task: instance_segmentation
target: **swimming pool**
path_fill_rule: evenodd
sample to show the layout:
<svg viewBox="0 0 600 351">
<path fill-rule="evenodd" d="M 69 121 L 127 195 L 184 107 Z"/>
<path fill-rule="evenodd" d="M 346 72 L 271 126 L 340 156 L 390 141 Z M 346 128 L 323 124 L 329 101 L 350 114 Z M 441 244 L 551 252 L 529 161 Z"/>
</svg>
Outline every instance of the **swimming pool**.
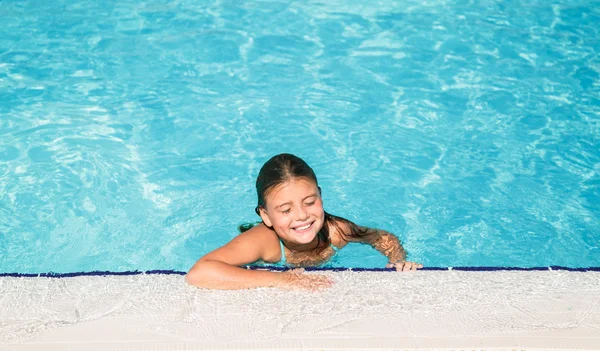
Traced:
<svg viewBox="0 0 600 351">
<path fill-rule="evenodd" d="M 238 224 L 256 220 L 254 180 L 262 163 L 275 153 L 290 152 L 301 156 L 314 168 L 322 187 L 326 211 L 393 232 L 403 240 L 411 258 L 428 266 L 550 266 L 587 267 L 600 265 L 600 162 L 599 9 L 586 1 L 488 1 L 471 4 L 452 1 L 379 1 L 369 6 L 360 1 L 266 1 L 255 2 L 127 1 L 92 3 L 82 1 L 32 2 L 0 2 L 0 272 L 24 273 L 169 269 L 184 271 L 202 255 L 232 239 Z M 386 260 L 368 247 L 357 245 L 342 251 L 334 267 L 382 267 Z"/>
</svg>

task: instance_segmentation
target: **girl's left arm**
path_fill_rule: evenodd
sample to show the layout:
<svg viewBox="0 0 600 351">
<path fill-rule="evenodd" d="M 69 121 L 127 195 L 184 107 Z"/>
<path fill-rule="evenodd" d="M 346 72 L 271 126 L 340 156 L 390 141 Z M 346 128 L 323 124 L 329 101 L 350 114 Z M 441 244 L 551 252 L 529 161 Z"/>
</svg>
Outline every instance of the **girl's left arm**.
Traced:
<svg viewBox="0 0 600 351">
<path fill-rule="evenodd" d="M 389 259 L 386 267 L 391 268 L 396 268 L 396 270 L 401 271 L 415 270 L 424 267 L 420 264 L 406 261 L 406 252 L 398 237 L 393 234 L 383 230 L 372 228 L 362 227 L 358 227 L 364 234 L 355 237 L 349 238 L 349 241 L 354 241 L 366 243 L 370 245 Z"/>
</svg>

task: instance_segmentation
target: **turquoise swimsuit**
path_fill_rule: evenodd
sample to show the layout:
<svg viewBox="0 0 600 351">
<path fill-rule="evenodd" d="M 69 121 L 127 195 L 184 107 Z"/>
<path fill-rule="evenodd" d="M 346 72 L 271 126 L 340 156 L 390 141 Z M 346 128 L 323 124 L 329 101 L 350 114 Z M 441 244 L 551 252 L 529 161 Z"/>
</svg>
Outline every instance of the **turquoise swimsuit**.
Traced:
<svg viewBox="0 0 600 351">
<path fill-rule="evenodd" d="M 281 253 L 281 258 L 278 264 L 282 265 L 286 265 L 286 258 L 284 249 L 284 245 L 281 239 L 279 239 L 280 243 Z M 339 248 L 330 243 L 330 247 L 335 251 L 334 255 L 338 253 Z"/>
</svg>

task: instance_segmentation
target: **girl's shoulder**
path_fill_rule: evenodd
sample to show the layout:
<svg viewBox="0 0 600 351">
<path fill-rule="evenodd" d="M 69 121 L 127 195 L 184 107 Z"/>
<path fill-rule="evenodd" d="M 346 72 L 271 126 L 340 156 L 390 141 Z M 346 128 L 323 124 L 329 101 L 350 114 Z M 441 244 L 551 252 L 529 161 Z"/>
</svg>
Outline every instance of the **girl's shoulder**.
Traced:
<svg viewBox="0 0 600 351">
<path fill-rule="evenodd" d="M 348 242 L 346 239 L 347 235 L 349 234 L 351 230 L 350 225 L 342 220 L 334 219 L 328 223 L 329 236 L 331 244 L 337 248 L 341 248 L 345 246 Z"/>
<path fill-rule="evenodd" d="M 277 261 L 281 255 L 280 250 L 279 238 L 274 231 L 266 227 L 263 223 L 259 223 L 250 229 L 238 235 L 238 238 L 251 243 L 254 245 L 261 245 L 262 256 L 264 260 L 273 260 Z"/>
</svg>

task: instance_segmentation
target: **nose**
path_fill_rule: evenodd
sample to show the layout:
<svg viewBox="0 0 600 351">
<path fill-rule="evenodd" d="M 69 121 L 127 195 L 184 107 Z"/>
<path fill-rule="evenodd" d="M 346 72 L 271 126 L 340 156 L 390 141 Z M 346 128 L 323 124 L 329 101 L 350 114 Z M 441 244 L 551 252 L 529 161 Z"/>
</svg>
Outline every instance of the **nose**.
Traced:
<svg viewBox="0 0 600 351">
<path fill-rule="evenodd" d="M 307 211 L 305 210 L 304 206 L 299 206 L 298 210 L 296 212 L 297 215 L 296 216 L 298 221 L 303 221 L 307 219 L 308 219 L 309 215 Z"/>
</svg>

